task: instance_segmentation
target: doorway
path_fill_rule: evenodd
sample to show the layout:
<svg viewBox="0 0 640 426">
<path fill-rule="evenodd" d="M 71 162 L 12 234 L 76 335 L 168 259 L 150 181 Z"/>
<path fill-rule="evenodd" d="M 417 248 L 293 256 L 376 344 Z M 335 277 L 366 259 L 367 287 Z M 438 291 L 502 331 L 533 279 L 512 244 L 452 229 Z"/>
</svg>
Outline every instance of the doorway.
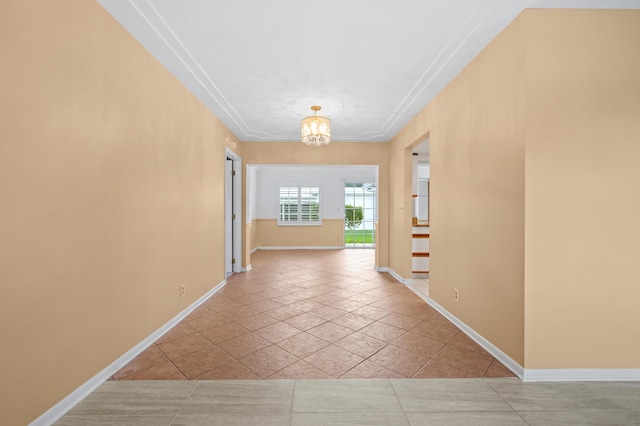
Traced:
<svg viewBox="0 0 640 426">
<path fill-rule="evenodd" d="M 345 219 L 344 242 L 345 248 L 375 248 L 376 237 L 375 232 L 377 196 L 377 185 L 373 181 L 359 182 L 352 182 L 346 181 L 344 186 L 345 210 Z"/>
<path fill-rule="evenodd" d="M 242 251 L 241 238 L 241 204 L 240 189 L 241 181 L 241 177 L 238 171 L 241 170 L 241 159 L 232 151 L 227 148 L 225 162 L 225 276 L 227 277 L 234 273 L 241 271 L 241 266 L 242 262 L 241 255 Z"/>
</svg>

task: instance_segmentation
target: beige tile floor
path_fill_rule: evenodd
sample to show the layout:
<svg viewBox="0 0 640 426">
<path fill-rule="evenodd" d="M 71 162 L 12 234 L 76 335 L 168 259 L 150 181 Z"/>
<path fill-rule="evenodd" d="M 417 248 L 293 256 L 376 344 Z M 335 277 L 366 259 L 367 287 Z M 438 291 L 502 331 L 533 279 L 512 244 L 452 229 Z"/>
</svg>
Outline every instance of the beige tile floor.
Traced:
<svg viewBox="0 0 640 426">
<path fill-rule="evenodd" d="M 536 426 L 559 425 L 640 425 L 640 382 L 548 383 L 523 383 L 517 378 L 480 379 L 269 380 L 177 381 L 108 381 L 58 421 L 57 425 L 229 425 L 303 426 L 326 425 L 475 425 L 527 425 Z"/>
<path fill-rule="evenodd" d="M 514 377 L 511 372 L 408 288 L 387 274 L 374 271 L 374 251 L 369 249 L 333 250 L 259 251 L 250 257 L 253 268 L 250 272 L 232 275 L 223 288 L 126 366 L 113 376 L 113 380 L 174 380 L 293 379 L 437 378 Z M 415 282 L 414 290 L 427 294 L 428 281 Z"/>
</svg>

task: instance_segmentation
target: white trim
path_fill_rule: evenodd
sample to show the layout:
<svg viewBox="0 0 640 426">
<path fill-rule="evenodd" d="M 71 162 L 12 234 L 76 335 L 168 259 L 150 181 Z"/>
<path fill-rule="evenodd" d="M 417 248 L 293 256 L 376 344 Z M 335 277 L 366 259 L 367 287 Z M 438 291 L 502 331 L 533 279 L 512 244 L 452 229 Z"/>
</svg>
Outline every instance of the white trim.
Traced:
<svg viewBox="0 0 640 426">
<path fill-rule="evenodd" d="M 500 362 L 520 378 L 523 379 L 524 375 L 524 368 L 505 353 L 452 314 L 432 299 L 428 297 L 426 300 L 429 305 L 435 309 L 441 314 L 455 325 L 468 336 Z"/>
<path fill-rule="evenodd" d="M 524 382 L 542 382 L 585 381 L 640 381 L 640 369 L 609 369 L 605 368 L 597 369 L 583 369 L 579 368 L 567 369 L 525 369 L 513 359 L 464 323 L 432 299 L 428 297 L 425 297 L 411 286 L 408 286 L 412 291 L 449 320 L 521 379 Z"/>
<path fill-rule="evenodd" d="M 278 204 L 277 226 L 322 226 L 323 216 L 323 191 L 321 183 L 278 183 Z M 281 191 L 283 187 L 291 188 L 296 186 L 298 190 L 297 203 L 297 221 L 282 221 L 281 200 Z M 302 221 L 302 188 L 318 188 L 318 221 Z"/>
<path fill-rule="evenodd" d="M 321 217 L 318 221 L 303 222 L 303 221 L 279 222 L 278 221 L 277 226 L 289 227 L 305 227 L 322 226 L 322 219 Z M 324 219 L 327 220 L 340 220 L 338 219 Z"/>
<path fill-rule="evenodd" d="M 313 249 L 322 250 L 344 249 L 344 246 L 262 246 L 257 248 L 260 250 L 315 250 Z"/>
<path fill-rule="evenodd" d="M 408 285 L 410 286 L 407 286 L 411 291 L 423 300 L 428 304 L 430 304 L 430 298 L 426 295 L 425 295 L 416 289 L 413 285 Z"/>
<path fill-rule="evenodd" d="M 234 160 L 225 155 L 224 180 L 224 239 L 224 265 L 225 275 L 227 278 L 234 273 L 234 249 L 235 235 L 233 215 L 235 207 L 233 201 L 235 188 L 234 185 Z"/>
<path fill-rule="evenodd" d="M 370 178 L 364 177 L 366 178 L 340 178 L 337 180 L 347 183 L 361 183 L 366 184 L 364 183 L 373 184 L 377 184 L 377 180 L 375 179 L 378 177 Z"/>
<path fill-rule="evenodd" d="M 225 146 L 225 158 L 230 158 L 233 163 L 233 169 L 235 172 L 235 179 L 232 180 L 234 190 L 233 210 L 236 214 L 236 220 L 234 220 L 232 224 L 233 242 L 233 249 L 232 258 L 236 259 L 235 264 L 232 264 L 232 272 L 241 272 L 242 256 L 242 243 L 243 239 L 242 218 L 242 188 L 243 183 L 242 178 L 242 158 L 234 151 L 227 146 Z"/>
<path fill-rule="evenodd" d="M 250 265 L 249 265 L 245 268 L 243 268 L 242 267 L 241 272 L 250 272 L 248 271 L 252 270 L 252 266 Z"/>
<path fill-rule="evenodd" d="M 59 419 L 76 405 L 137 356 L 154 342 L 167 332 L 210 297 L 218 291 L 227 283 L 225 279 L 164 325 L 143 340 L 124 354 L 111 364 L 77 388 L 63 399 L 48 410 L 30 424 L 31 426 L 51 425 Z"/>
<path fill-rule="evenodd" d="M 379 267 L 378 265 L 374 265 L 374 270 L 377 272 L 389 272 L 389 268 L 387 267 Z"/>
<path fill-rule="evenodd" d="M 573 369 L 524 369 L 524 373 L 523 382 L 555 381 L 559 382 L 564 381 L 640 381 L 640 369 L 586 369 L 577 368 Z"/>
<path fill-rule="evenodd" d="M 410 279 L 406 279 L 404 278 L 399 274 L 390 268 L 389 267 L 387 272 L 398 281 L 403 284 L 406 284 L 411 281 Z"/>
<path fill-rule="evenodd" d="M 415 294 L 427 303 L 429 303 L 428 297 L 429 296 L 422 293 L 416 288 L 412 285 L 414 284 L 410 284 L 406 286 Z"/>
<path fill-rule="evenodd" d="M 255 253 L 258 249 L 258 247 L 256 247 L 250 251 L 250 255 L 251 254 Z"/>
<path fill-rule="evenodd" d="M 388 273 L 393 276 L 396 280 L 403 284 L 408 286 L 413 285 L 415 280 L 421 280 L 418 278 L 405 278 L 391 269 L 387 268 L 386 272 L 390 272 Z"/>
</svg>

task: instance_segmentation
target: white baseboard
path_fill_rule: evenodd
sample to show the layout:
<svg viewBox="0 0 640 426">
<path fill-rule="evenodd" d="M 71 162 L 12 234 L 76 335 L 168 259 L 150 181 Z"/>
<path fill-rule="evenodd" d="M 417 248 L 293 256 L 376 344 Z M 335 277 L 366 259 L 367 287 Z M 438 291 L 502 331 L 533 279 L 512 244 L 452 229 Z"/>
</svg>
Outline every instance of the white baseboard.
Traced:
<svg viewBox="0 0 640 426">
<path fill-rule="evenodd" d="M 389 268 L 387 267 L 380 267 L 376 265 L 374 265 L 374 270 L 377 272 L 389 272 Z"/>
<path fill-rule="evenodd" d="M 429 304 L 429 297 L 419 292 L 414 286 L 410 285 L 407 287 L 415 294 L 423 300 L 428 304 Z"/>
<path fill-rule="evenodd" d="M 495 346 L 460 320 L 445 309 L 432 299 L 422 294 L 413 287 L 413 279 L 406 279 L 396 272 L 389 268 L 386 268 L 388 273 L 398 281 L 406 286 L 415 294 L 431 306 L 448 319 L 488 352 L 506 366 L 510 370 L 520 378 L 524 378 L 524 368 Z"/>
<path fill-rule="evenodd" d="M 403 278 L 402 276 L 390 268 L 387 268 L 387 272 L 398 281 L 403 284 L 411 283 L 412 281 L 413 280 Z"/>
<path fill-rule="evenodd" d="M 251 254 L 255 253 L 258 249 L 257 246 L 255 249 L 254 247 L 251 251 L 250 249 L 250 254 Z"/>
<path fill-rule="evenodd" d="M 242 268 L 241 271 L 242 272 L 247 272 L 253 269 L 252 268 L 252 267 L 249 263 L 246 268 Z"/>
<path fill-rule="evenodd" d="M 498 348 L 445 309 L 432 299 L 426 298 L 427 303 L 452 322 L 473 340 L 477 343 L 515 374 L 524 382 L 553 382 L 576 381 L 640 381 L 640 369 L 610 369 L 606 368 L 588 369 L 582 368 L 560 369 L 525 369 L 519 364 Z"/>
<path fill-rule="evenodd" d="M 556 382 L 569 381 L 640 381 L 640 369 L 585 369 L 578 368 L 574 369 L 524 369 L 524 377 L 522 378 L 524 382 L 533 382 L 552 381 Z"/>
<path fill-rule="evenodd" d="M 210 297 L 218 291 L 226 284 L 226 280 L 217 285 L 212 289 L 164 325 L 135 346 L 107 367 L 98 373 L 36 419 L 29 425 L 36 426 L 41 426 L 50 425 L 55 422 L 117 372 L 137 356 L 159 338 L 167 332 Z"/>
<path fill-rule="evenodd" d="M 264 250 L 325 250 L 344 249 L 344 246 L 262 246 L 257 249 Z"/>
<path fill-rule="evenodd" d="M 455 325 L 468 336 L 521 379 L 524 379 L 524 368 L 505 353 L 483 337 L 436 302 L 430 298 L 426 298 L 427 303 Z"/>
<path fill-rule="evenodd" d="M 415 294 L 427 303 L 429 303 L 428 300 L 428 294 L 423 293 L 422 291 L 417 288 L 412 284 L 407 284 L 407 287 Z"/>
<path fill-rule="evenodd" d="M 395 278 L 396 280 L 405 285 L 413 285 L 415 281 L 415 279 L 411 278 L 405 278 L 401 276 L 401 275 L 389 268 L 388 267 L 386 272 L 387 272 Z"/>
</svg>

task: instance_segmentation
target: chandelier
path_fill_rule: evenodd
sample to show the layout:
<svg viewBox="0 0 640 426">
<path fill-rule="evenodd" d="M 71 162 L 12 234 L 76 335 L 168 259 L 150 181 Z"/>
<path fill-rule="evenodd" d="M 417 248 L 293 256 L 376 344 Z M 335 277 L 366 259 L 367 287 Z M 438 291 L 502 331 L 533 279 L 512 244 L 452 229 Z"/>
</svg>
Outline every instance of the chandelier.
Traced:
<svg viewBox="0 0 640 426">
<path fill-rule="evenodd" d="M 317 113 L 321 108 L 320 106 L 312 106 L 311 108 L 314 112 L 312 116 L 308 116 L 302 120 L 302 127 L 301 132 L 302 138 L 302 142 L 307 145 L 319 146 L 328 144 L 330 141 L 330 120 L 327 118 L 322 116 L 318 116 Z"/>
</svg>

